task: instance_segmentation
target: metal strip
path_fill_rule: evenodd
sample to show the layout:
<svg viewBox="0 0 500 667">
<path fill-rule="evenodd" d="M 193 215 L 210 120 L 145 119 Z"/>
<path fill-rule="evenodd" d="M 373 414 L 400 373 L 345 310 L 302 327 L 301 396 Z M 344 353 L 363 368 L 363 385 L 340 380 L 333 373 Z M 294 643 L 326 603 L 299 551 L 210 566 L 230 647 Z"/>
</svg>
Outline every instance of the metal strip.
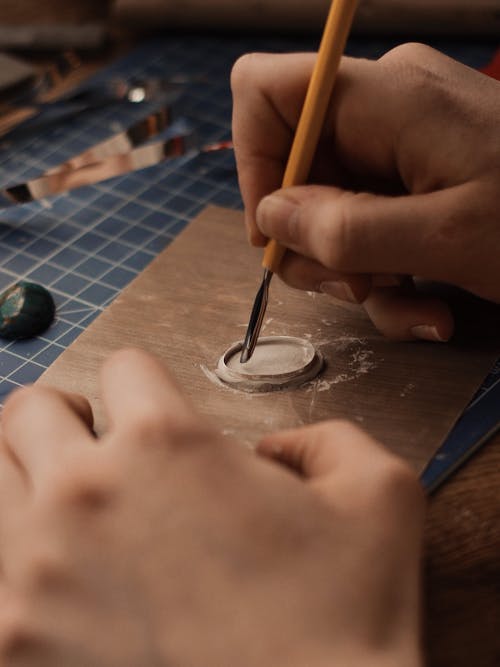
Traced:
<svg viewBox="0 0 500 667">
<path fill-rule="evenodd" d="M 86 164 L 79 168 L 52 173 L 48 173 L 38 178 L 0 190 L 0 207 L 6 208 L 18 204 L 31 202 L 68 191 L 80 187 L 93 184 L 137 170 L 156 165 L 167 160 L 185 155 L 191 151 L 195 154 L 213 152 L 223 150 L 232 149 L 232 142 L 226 141 L 210 144 L 202 147 L 198 146 L 193 132 L 174 136 L 166 140 L 138 147 L 128 152 L 111 155 L 100 161 L 90 164 Z"/>
<path fill-rule="evenodd" d="M 79 168 L 66 170 L 59 172 L 47 174 L 24 183 L 9 187 L 0 191 L 0 206 L 5 207 L 38 200 L 83 186 L 92 184 L 136 170 L 155 165 L 172 158 L 182 156 L 195 145 L 192 133 L 173 137 L 166 140 L 139 147 L 128 152 L 111 155 L 101 161 L 90 164 L 86 164 Z"/>
<path fill-rule="evenodd" d="M 469 406 L 462 415 L 451 432 L 421 474 L 421 483 L 429 494 L 433 492 L 456 470 L 500 429 L 500 379 L 498 379 L 475 400 Z"/>
<path fill-rule="evenodd" d="M 141 144 L 156 136 L 169 127 L 174 119 L 172 100 L 169 105 L 151 114 L 124 130 L 97 144 L 46 172 L 46 175 L 78 170 L 84 166 L 98 163 L 112 156 L 128 153 Z"/>
</svg>

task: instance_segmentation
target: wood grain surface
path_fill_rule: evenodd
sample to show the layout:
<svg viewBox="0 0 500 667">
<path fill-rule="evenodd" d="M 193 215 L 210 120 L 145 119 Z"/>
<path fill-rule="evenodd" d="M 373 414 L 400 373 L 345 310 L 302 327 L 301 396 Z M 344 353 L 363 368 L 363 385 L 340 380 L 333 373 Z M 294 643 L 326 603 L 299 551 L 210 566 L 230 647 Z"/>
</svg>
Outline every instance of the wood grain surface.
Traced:
<svg viewBox="0 0 500 667">
<path fill-rule="evenodd" d="M 40 382 L 88 395 L 97 414 L 98 429 L 104 428 L 97 378 L 99 364 L 114 349 L 129 345 L 145 348 L 164 358 L 199 411 L 211 417 L 224 433 L 251 445 L 265 431 L 341 416 L 354 420 L 420 469 L 437 447 L 480 382 L 497 353 L 498 309 L 484 310 L 474 302 L 465 309 L 455 344 L 390 344 L 379 335 L 358 308 L 336 304 L 330 298 L 293 291 L 274 279 L 264 334 L 288 334 L 310 338 L 324 353 L 329 363 L 323 377 L 299 390 L 258 396 L 239 393 L 216 384 L 208 377 L 225 349 L 244 334 L 250 308 L 260 277 L 261 252 L 247 247 L 241 213 L 212 207 L 203 212 L 46 371 Z M 430 501 L 426 539 L 426 589 L 425 640 L 429 667 L 497 667 L 500 663 L 500 507 L 500 436 L 463 468 Z"/>
<path fill-rule="evenodd" d="M 425 590 L 425 642 L 429 667 L 498 667 L 500 663 L 500 434 L 494 438 L 442 487 L 430 500 L 428 513 L 426 535 Z"/>
</svg>

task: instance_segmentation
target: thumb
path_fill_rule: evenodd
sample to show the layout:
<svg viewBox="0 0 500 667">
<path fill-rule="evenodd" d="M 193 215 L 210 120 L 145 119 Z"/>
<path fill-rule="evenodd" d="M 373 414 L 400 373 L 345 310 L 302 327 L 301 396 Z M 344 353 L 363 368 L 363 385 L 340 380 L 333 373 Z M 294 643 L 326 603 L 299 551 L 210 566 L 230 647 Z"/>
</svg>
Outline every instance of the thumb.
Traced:
<svg viewBox="0 0 500 667">
<path fill-rule="evenodd" d="M 459 196 L 465 185 L 426 194 L 395 196 L 384 196 L 367 193 L 356 193 L 329 186 L 295 186 L 264 197 L 257 208 L 256 221 L 261 232 L 297 253 L 315 260 L 329 269 L 349 273 L 417 275 L 428 279 L 449 282 L 459 285 L 463 277 L 463 268 L 457 260 L 467 249 L 463 237 L 466 225 L 461 225 L 460 221 L 472 216 L 470 203 L 466 205 L 467 197 Z"/>
<path fill-rule="evenodd" d="M 340 508 L 346 502 L 352 503 L 353 494 L 361 505 L 368 506 L 375 497 L 380 498 L 380 492 L 386 498 L 385 492 L 391 487 L 390 497 L 409 494 L 411 498 L 420 497 L 422 493 L 416 476 L 405 463 L 386 449 L 370 436 L 348 421 L 327 421 L 316 424 L 271 434 L 263 438 L 257 446 L 257 453 L 285 465 L 303 476 L 328 503 Z"/>
<path fill-rule="evenodd" d="M 300 428 L 286 430 L 270 434 L 261 439 L 256 448 L 258 454 L 271 458 L 289 467 L 308 479 L 320 478 L 335 473 L 341 465 L 345 465 L 345 456 L 349 459 L 357 458 L 360 448 L 365 451 L 369 440 L 369 448 L 376 447 L 370 437 L 354 425 L 346 421 L 326 421 Z M 361 456 L 367 453 L 361 450 Z"/>
</svg>

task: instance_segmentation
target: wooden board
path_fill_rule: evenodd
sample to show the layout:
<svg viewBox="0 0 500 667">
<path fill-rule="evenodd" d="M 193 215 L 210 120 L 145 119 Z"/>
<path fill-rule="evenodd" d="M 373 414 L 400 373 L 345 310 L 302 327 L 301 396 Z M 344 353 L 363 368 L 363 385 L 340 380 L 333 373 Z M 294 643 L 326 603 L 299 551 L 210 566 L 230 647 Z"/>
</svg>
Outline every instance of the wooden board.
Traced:
<svg viewBox="0 0 500 667">
<path fill-rule="evenodd" d="M 500 508 L 499 498 L 500 477 L 500 433 L 479 452 L 433 497 L 429 507 L 426 530 L 425 597 L 425 625 L 426 667 L 498 667 L 500 663 Z"/>
<path fill-rule="evenodd" d="M 240 393 L 214 382 L 213 371 L 220 356 L 230 344 L 243 338 L 253 300 L 261 278 L 261 251 L 248 248 L 241 213 L 214 207 L 206 209 L 48 369 L 39 381 L 88 395 L 97 414 L 97 430 L 104 428 L 96 378 L 99 365 L 113 350 L 125 346 L 138 346 L 153 352 L 166 361 L 199 411 L 213 419 L 222 432 L 252 446 L 263 433 L 341 416 L 355 421 L 420 470 L 441 442 L 487 372 L 499 350 L 494 335 L 499 326 L 485 326 L 477 312 L 469 318 L 462 334 L 453 344 L 411 343 L 391 343 L 378 334 L 359 307 L 339 305 L 326 296 L 292 290 L 274 279 L 263 334 L 287 334 L 308 338 L 324 353 L 328 365 L 320 378 L 296 390 L 260 395 Z"/>
</svg>

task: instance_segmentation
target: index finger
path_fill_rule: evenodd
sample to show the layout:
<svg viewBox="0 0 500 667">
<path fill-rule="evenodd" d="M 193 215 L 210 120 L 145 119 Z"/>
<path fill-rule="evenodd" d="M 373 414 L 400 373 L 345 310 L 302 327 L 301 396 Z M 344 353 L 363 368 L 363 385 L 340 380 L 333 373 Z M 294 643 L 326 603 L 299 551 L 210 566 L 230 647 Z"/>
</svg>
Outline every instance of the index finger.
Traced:
<svg viewBox="0 0 500 667">
<path fill-rule="evenodd" d="M 400 509 L 414 507 L 416 516 L 418 508 L 423 509 L 423 492 L 415 474 L 408 465 L 355 425 L 345 421 L 329 421 L 271 434 L 262 439 L 257 446 L 257 452 L 281 463 L 296 471 L 311 483 L 328 503 L 339 509 L 373 508 L 375 503 L 380 507 L 397 504 Z"/>
<path fill-rule="evenodd" d="M 255 211 L 260 200 L 266 195 L 280 187 L 286 162 L 315 60 L 315 54 L 289 54 L 282 56 L 255 53 L 243 56 L 235 63 L 231 75 L 231 86 L 233 94 L 233 113 L 232 124 L 233 138 L 240 188 L 245 208 L 245 220 L 250 240 L 255 245 L 265 245 L 266 239 L 255 225 Z"/>
<path fill-rule="evenodd" d="M 101 370 L 101 383 L 104 406 L 111 428 L 129 432 L 139 426 L 150 425 L 152 430 L 159 426 L 161 434 L 172 425 L 184 423 L 188 420 L 192 420 L 193 410 L 162 363 L 152 355 L 140 349 L 125 349 L 114 353 L 105 363 Z"/>
</svg>

